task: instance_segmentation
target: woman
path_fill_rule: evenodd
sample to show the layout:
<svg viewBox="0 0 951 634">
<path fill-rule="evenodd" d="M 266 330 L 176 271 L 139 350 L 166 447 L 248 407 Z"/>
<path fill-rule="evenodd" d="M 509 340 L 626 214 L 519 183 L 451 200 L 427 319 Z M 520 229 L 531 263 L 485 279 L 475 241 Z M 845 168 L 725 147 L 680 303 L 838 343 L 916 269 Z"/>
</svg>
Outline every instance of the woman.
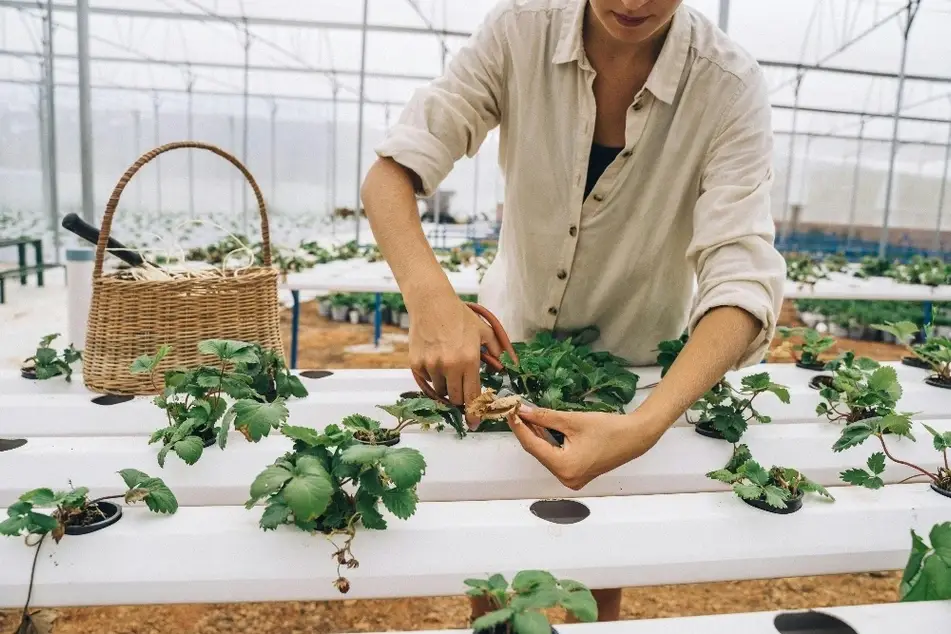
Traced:
<svg viewBox="0 0 951 634">
<path fill-rule="evenodd" d="M 540 330 L 600 326 L 602 347 L 638 365 L 653 363 L 657 341 L 675 338 L 688 326 L 692 337 L 671 370 L 643 404 L 628 414 L 568 413 L 522 408 L 520 420 L 564 432 L 563 447 L 553 447 L 517 419 L 509 422 L 520 443 L 565 485 L 577 491 L 594 478 L 646 453 L 685 410 L 732 368 L 758 362 L 771 340 L 782 299 L 785 263 L 773 246 L 774 226 L 770 211 L 772 132 L 765 78 L 755 61 L 702 16 L 675 0 L 503 0 L 449 65 L 443 76 L 417 91 L 377 151 L 379 158 L 363 183 L 362 196 L 373 233 L 397 280 L 410 314 L 410 362 L 453 402 L 461 405 L 479 394 L 479 346 L 500 355 L 499 344 L 488 327 L 458 299 L 423 235 L 415 195 L 431 195 L 459 158 L 474 155 L 490 129 L 500 125 L 500 164 L 507 184 L 498 256 L 484 277 L 479 301 L 498 316 L 514 341 Z M 600 621 L 619 617 L 620 591 L 598 591 Z"/>
</svg>

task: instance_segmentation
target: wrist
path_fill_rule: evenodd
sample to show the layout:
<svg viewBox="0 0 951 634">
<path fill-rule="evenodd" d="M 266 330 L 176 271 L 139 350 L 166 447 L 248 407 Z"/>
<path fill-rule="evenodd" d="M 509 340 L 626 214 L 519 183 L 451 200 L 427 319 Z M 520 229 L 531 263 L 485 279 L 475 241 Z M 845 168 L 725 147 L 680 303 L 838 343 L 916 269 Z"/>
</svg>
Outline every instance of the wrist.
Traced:
<svg viewBox="0 0 951 634">
<path fill-rule="evenodd" d="M 413 281 L 400 286 L 407 308 L 411 313 L 417 306 L 421 309 L 431 309 L 432 305 L 452 301 L 458 301 L 458 296 L 451 284 L 440 269 L 437 275 L 425 275 L 413 276 Z"/>
</svg>

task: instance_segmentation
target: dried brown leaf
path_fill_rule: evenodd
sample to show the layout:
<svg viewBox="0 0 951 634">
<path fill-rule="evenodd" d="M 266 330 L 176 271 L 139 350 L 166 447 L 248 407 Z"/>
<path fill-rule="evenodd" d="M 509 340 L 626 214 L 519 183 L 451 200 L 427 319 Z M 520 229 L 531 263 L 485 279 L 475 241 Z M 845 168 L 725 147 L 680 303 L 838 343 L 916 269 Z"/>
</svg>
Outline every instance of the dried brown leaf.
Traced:
<svg viewBox="0 0 951 634">
<path fill-rule="evenodd" d="M 481 420 L 498 420 L 505 419 L 511 413 L 517 413 L 520 403 L 520 399 L 516 396 L 498 397 L 493 389 L 488 389 L 472 401 L 466 406 L 466 414 L 471 417 L 475 417 Z"/>
</svg>

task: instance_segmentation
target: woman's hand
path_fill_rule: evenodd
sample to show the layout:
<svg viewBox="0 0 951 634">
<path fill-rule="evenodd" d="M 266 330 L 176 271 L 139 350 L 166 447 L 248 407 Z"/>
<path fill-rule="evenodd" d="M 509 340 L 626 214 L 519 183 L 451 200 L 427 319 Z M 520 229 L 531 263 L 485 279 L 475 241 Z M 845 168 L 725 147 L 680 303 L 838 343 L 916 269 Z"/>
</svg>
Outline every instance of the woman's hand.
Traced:
<svg viewBox="0 0 951 634">
<path fill-rule="evenodd" d="M 669 426 L 638 414 L 637 410 L 629 414 L 566 412 L 521 406 L 517 415 L 509 415 L 508 424 L 525 450 L 536 458 L 563 484 L 570 489 L 579 490 L 595 478 L 641 456 L 654 446 Z M 565 437 L 561 447 L 552 446 L 533 427 L 552 429 L 563 433 Z"/>
<path fill-rule="evenodd" d="M 444 396 L 453 404 L 462 407 L 481 393 L 480 370 L 481 346 L 485 346 L 490 354 L 499 357 L 502 353 L 501 346 L 490 326 L 456 296 L 434 299 L 423 306 L 410 311 L 409 354 L 411 368 L 431 382 L 437 394 Z M 477 422 L 470 420 L 470 427 Z"/>
</svg>

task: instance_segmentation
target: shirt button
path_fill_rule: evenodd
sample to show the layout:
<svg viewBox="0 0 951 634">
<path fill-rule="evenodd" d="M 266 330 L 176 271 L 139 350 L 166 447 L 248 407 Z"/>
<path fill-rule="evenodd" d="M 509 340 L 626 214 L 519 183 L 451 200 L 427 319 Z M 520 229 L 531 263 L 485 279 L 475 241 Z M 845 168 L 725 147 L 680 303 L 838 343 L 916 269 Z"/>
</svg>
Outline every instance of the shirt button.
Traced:
<svg viewBox="0 0 951 634">
<path fill-rule="evenodd" d="M 640 111 L 643 107 L 643 103 L 640 101 L 635 101 L 632 106 L 633 111 Z"/>
<path fill-rule="evenodd" d="M 577 236 L 577 227 L 573 225 L 569 228 L 569 234 L 572 238 L 573 237 Z"/>
<path fill-rule="evenodd" d="M 551 307 L 548 309 L 548 313 L 553 316 L 557 315 L 558 311 L 556 307 Z"/>
<path fill-rule="evenodd" d="M 621 154 L 622 158 L 628 158 L 632 156 L 632 151 L 628 150 L 626 151 L 625 151 Z"/>
<path fill-rule="evenodd" d="M 562 269 L 558 271 L 556 275 L 559 280 L 563 280 L 567 278 L 567 272 L 563 269 Z"/>
<path fill-rule="evenodd" d="M 594 194 L 593 197 L 594 200 L 598 202 L 602 201 L 603 200 L 603 196 L 600 194 Z"/>
</svg>

